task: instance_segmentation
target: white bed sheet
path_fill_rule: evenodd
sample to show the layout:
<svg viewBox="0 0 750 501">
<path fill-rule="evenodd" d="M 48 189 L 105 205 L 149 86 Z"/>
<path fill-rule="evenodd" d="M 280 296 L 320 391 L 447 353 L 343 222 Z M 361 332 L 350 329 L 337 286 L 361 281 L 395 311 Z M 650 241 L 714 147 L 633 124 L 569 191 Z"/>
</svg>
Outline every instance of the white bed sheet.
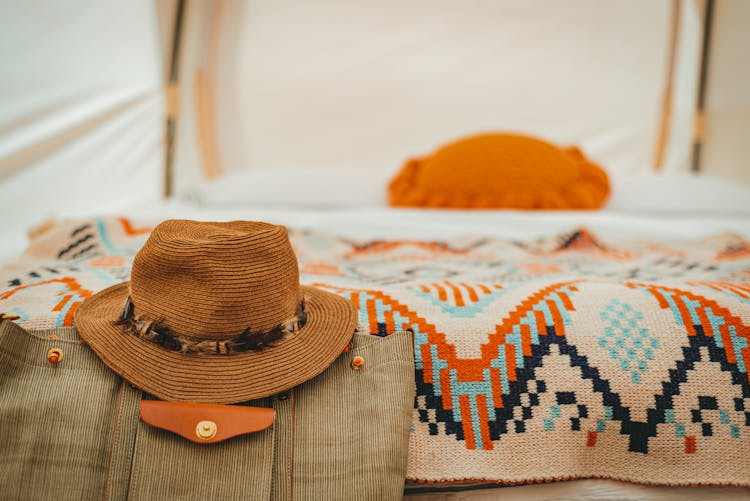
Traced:
<svg viewBox="0 0 750 501">
<path fill-rule="evenodd" d="M 612 178 L 613 193 L 605 208 L 599 211 L 482 211 L 395 209 L 386 207 L 386 185 L 392 173 L 382 171 L 288 168 L 290 169 L 248 171 L 223 177 L 206 184 L 186 198 L 141 205 L 123 213 L 145 216 L 149 220 L 171 217 L 191 218 L 204 220 L 257 219 L 298 227 L 322 230 L 353 238 L 444 238 L 469 233 L 520 239 L 546 236 L 578 226 L 586 226 L 604 238 L 613 238 L 690 239 L 723 232 L 733 232 L 747 237 L 750 220 L 750 187 L 707 176 L 679 175 L 619 175 Z M 17 257 L 27 245 L 27 232 L 30 226 L 42 222 L 43 214 L 50 218 L 100 216 L 103 211 L 124 210 L 123 201 L 113 200 L 107 204 L 62 207 L 38 201 L 46 208 L 32 211 L 20 209 L 2 214 L 3 237 L 0 241 L 0 265 Z"/>
<path fill-rule="evenodd" d="M 117 214 L 151 221 L 170 218 L 179 218 L 214 221 L 238 219 L 267 221 L 300 229 L 315 229 L 354 239 L 398 238 L 405 239 L 441 239 L 464 235 L 484 235 L 497 238 L 528 239 L 558 234 L 577 227 L 585 227 L 605 239 L 691 240 L 724 233 L 733 233 L 750 240 L 750 212 L 712 212 L 705 215 L 657 211 L 630 212 L 609 210 L 595 211 L 489 211 L 398 209 L 386 207 L 338 208 L 268 206 L 253 205 L 213 208 L 183 200 L 172 200 L 166 202 L 137 207 Z M 28 221 L 16 222 L 10 218 L 4 224 L 2 242 L 0 246 L 0 264 L 13 260 L 22 252 L 27 244 Z M 92 211 L 75 213 L 69 217 L 106 215 Z"/>
<path fill-rule="evenodd" d="M 714 213 L 706 215 L 647 212 L 636 213 L 609 211 L 490 211 L 403 209 L 377 207 L 334 209 L 248 206 L 228 208 L 209 208 L 181 201 L 173 201 L 158 206 L 143 208 L 129 212 L 130 216 L 150 219 L 169 218 L 183 218 L 203 220 L 217 220 L 246 219 L 267 221 L 300 229 L 313 229 L 351 238 L 373 239 L 379 238 L 441 239 L 463 235 L 483 235 L 497 238 L 526 239 L 553 235 L 577 227 L 585 227 L 605 239 L 647 239 L 651 240 L 696 239 L 723 233 L 733 233 L 750 239 L 750 214 L 738 213 Z"/>
</svg>

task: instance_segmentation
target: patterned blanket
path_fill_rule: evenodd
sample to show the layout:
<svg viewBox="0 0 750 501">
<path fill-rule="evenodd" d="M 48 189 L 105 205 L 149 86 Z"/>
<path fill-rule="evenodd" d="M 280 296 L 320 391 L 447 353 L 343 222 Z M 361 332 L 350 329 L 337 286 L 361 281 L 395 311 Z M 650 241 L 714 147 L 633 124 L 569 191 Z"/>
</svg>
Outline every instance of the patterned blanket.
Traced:
<svg viewBox="0 0 750 501">
<path fill-rule="evenodd" d="M 359 310 L 361 329 L 382 337 L 403 329 L 413 331 L 417 390 L 411 437 L 408 480 L 418 482 L 476 482 L 517 483 L 595 477 L 663 484 L 750 484 L 750 243 L 732 234 L 688 243 L 604 242 L 580 228 L 562 236 L 527 242 L 469 238 L 446 241 L 352 241 L 317 232 L 291 231 L 303 282 L 349 297 Z M 19 322 L 28 329 L 70 325 L 74 310 L 97 290 L 128 279 L 131 258 L 147 237 L 150 228 L 115 218 L 62 222 L 37 238 L 20 260 L 0 270 L 0 311 L 20 316 Z"/>
</svg>

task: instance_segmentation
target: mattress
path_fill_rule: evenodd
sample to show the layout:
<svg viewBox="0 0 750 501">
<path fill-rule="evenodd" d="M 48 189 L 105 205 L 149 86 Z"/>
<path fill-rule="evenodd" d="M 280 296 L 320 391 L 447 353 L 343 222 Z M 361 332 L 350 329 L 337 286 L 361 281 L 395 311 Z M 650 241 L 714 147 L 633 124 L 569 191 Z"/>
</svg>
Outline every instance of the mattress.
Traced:
<svg viewBox="0 0 750 501">
<path fill-rule="evenodd" d="M 73 220 L 59 224 L 37 238 L 20 259 L 3 267 L 0 277 L 8 286 L 0 295 L 0 310 L 19 313 L 27 327 L 43 327 L 71 321 L 76 302 L 93 292 L 127 278 L 129 260 L 147 236 L 150 226 L 162 218 L 177 217 L 205 220 L 254 219 L 289 225 L 299 257 L 303 281 L 345 295 L 360 305 L 360 328 L 385 336 L 393 329 L 431 325 L 456 343 L 455 335 L 478 336 L 474 346 L 465 345 L 463 356 L 482 345 L 482 329 L 466 329 L 467 325 L 480 325 L 486 313 L 473 320 L 462 309 L 455 319 L 446 313 L 456 313 L 460 294 L 465 306 L 472 294 L 493 296 L 481 288 L 498 285 L 498 291 L 520 286 L 518 294 L 496 304 L 496 313 L 502 318 L 532 295 L 528 290 L 547 287 L 549 279 L 568 288 L 556 290 L 561 304 L 589 286 L 590 297 L 605 284 L 619 282 L 621 304 L 642 305 L 637 302 L 651 297 L 653 313 L 675 323 L 677 318 L 669 308 L 660 308 L 657 293 L 665 302 L 671 293 L 638 289 L 658 281 L 666 287 L 679 288 L 689 281 L 700 281 L 704 296 L 728 308 L 739 329 L 750 324 L 745 286 L 750 277 L 749 260 L 750 219 L 740 215 L 689 216 L 602 212 L 582 213 L 552 213 L 429 211 L 374 208 L 335 210 L 246 207 L 215 209 L 175 202 L 122 217 Z M 603 476 L 655 483 L 744 483 L 743 471 L 750 471 L 747 453 L 734 458 L 722 477 L 714 466 L 697 477 L 674 478 L 672 482 L 664 475 L 602 473 L 590 468 L 571 468 L 569 474 L 556 475 L 554 468 L 525 476 L 521 468 L 503 473 L 496 451 L 502 451 L 503 441 L 479 430 L 470 441 L 471 425 L 445 419 L 446 407 L 438 410 L 444 417 L 436 419 L 429 408 L 436 402 L 433 379 L 430 395 L 416 406 L 414 424 L 429 439 L 433 428 L 441 442 L 411 445 L 408 493 L 442 490 L 441 496 L 471 499 L 499 495 L 510 499 L 516 495 L 531 499 L 658 499 L 664 496 L 697 494 L 702 499 L 735 499 L 749 494 L 745 488 L 728 486 L 696 488 L 641 486 L 609 479 L 584 480 L 588 476 Z M 473 479 L 463 472 L 452 477 L 450 460 L 441 464 L 415 465 L 411 458 L 433 456 L 453 447 L 469 451 L 471 468 L 493 453 L 478 439 L 490 436 L 496 456 L 485 473 Z M 80 280 L 77 296 L 50 286 L 62 275 Z M 481 260 L 511 265 L 493 267 L 494 282 L 472 274 Z M 549 481 L 558 478 L 572 481 L 540 485 L 472 489 L 502 483 Z M 592 418 L 607 411 L 595 411 L 590 401 L 569 407 L 585 405 L 592 416 L 563 415 L 563 420 Z M 584 444 L 578 443 L 562 454 L 562 472 Z M 706 436 L 697 436 L 692 442 L 697 451 L 714 451 Z M 715 427 L 739 425 L 740 414 L 725 419 L 717 414 Z M 749 446 L 747 430 L 738 428 L 737 451 Z M 597 306 L 628 315 L 611 297 Z M 593 283 L 573 285 L 579 290 L 570 289 L 571 283 L 584 277 Z M 646 372 L 629 371 L 627 378 L 647 377 Z M 689 444 L 684 434 L 676 438 L 680 448 Z M 721 254 L 725 259 L 717 269 L 712 260 Z M 406 272 L 416 273 L 416 280 L 401 280 Z M 741 346 L 734 352 L 741 360 L 746 354 Z M 561 321 L 569 331 L 566 335 L 574 338 L 574 329 Z M 408 316 L 417 313 L 424 324 Z M 518 457 L 509 456 L 507 463 L 518 462 Z M 421 366 L 423 381 L 428 366 Z M 660 423 L 674 427 L 675 420 Z M 459 296 L 450 286 L 458 284 Z M 432 359 L 433 367 L 443 359 Z M 449 277 L 434 274 L 455 273 Z"/>
</svg>

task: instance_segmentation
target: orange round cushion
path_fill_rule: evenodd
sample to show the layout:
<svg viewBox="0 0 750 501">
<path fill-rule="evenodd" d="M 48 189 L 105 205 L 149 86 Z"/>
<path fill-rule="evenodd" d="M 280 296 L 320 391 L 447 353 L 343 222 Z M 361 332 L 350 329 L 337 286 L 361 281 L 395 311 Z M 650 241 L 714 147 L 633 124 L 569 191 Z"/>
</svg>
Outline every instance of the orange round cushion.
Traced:
<svg viewBox="0 0 750 501">
<path fill-rule="evenodd" d="M 526 136 L 509 134 L 488 134 L 470 137 L 445 146 L 426 158 L 409 160 L 389 184 L 389 203 L 394 206 L 462 208 L 568 209 L 594 209 L 602 206 L 610 191 L 608 176 L 602 168 L 591 162 L 575 147 L 563 149 L 541 140 Z"/>
</svg>

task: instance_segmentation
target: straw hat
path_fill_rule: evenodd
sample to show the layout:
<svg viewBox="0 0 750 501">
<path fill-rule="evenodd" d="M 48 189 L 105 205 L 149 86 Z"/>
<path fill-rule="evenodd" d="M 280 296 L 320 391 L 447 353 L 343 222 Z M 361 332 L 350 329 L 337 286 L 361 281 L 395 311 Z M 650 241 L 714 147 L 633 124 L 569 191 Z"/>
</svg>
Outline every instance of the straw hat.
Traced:
<svg viewBox="0 0 750 501">
<path fill-rule="evenodd" d="M 297 262 L 285 227 L 257 222 L 208 223 L 183 220 L 167 220 L 158 225 L 134 259 L 130 281 L 105 289 L 84 302 L 75 314 L 75 321 L 80 335 L 109 367 L 136 386 L 164 400 L 235 403 L 271 395 L 289 389 L 318 375 L 340 355 L 352 337 L 357 323 L 357 311 L 348 299 L 310 287 L 300 286 Z"/>
</svg>

